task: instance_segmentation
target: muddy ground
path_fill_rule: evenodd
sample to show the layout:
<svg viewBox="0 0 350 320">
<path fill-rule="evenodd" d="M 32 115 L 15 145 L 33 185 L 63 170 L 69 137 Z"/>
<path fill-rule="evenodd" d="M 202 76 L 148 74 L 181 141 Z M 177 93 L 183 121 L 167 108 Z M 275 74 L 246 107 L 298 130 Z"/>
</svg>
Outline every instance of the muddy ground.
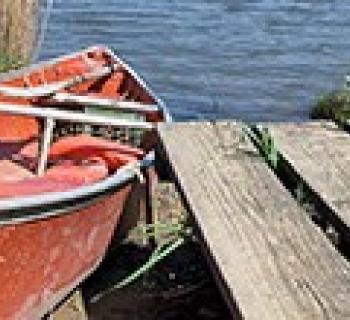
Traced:
<svg viewBox="0 0 350 320">
<path fill-rule="evenodd" d="M 159 263 L 147 273 L 126 287 L 110 291 L 113 286 L 147 260 L 153 250 L 147 245 L 142 245 L 142 241 L 125 240 L 116 246 L 111 247 L 107 256 L 98 270 L 85 282 L 81 288 L 82 297 L 84 308 L 79 307 L 79 298 L 75 297 L 76 303 L 67 303 L 53 319 L 75 320 L 86 319 L 107 320 L 111 319 L 120 320 L 173 320 L 177 319 L 224 320 L 231 318 L 209 270 L 205 258 L 202 253 L 199 242 L 195 236 L 188 236 L 185 244 Z M 186 220 L 187 214 L 181 204 L 179 197 L 172 184 L 161 183 L 157 188 L 153 203 L 157 221 L 162 223 Z M 101 297 L 97 301 L 93 301 L 97 296 Z"/>
</svg>

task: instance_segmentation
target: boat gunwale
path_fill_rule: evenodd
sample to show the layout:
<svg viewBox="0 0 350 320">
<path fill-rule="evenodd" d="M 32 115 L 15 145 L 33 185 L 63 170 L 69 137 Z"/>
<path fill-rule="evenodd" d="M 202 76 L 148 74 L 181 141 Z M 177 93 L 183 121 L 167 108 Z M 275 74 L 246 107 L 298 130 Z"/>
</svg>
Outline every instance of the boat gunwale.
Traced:
<svg viewBox="0 0 350 320">
<path fill-rule="evenodd" d="M 50 218 L 84 208 L 90 205 L 94 202 L 119 190 L 128 184 L 138 179 L 136 171 L 132 169 L 119 171 L 99 182 L 89 185 L 79 187 L 65 191 L 55 192 L 50 192 L 24 197 L 16 197 L 6 200 L 0 200 L 0 227 L 3 226 L 31 222 L 37 220 Z M 154 164 L 154 151 L 150 151 L 143 159 L 138 161 L 139 169 L 143 170 L 148 168 Z"/>
</svg>

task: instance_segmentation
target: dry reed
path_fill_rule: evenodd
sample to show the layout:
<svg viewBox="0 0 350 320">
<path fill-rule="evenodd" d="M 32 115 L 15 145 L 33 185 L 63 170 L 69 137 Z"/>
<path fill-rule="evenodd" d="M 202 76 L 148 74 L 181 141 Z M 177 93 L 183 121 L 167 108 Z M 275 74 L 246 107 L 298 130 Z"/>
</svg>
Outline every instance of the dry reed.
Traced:
<svg viewBox="0 0 350 320">
<path fill-rule="evenodd" d="M 3 61 L 16 61 L 22 63 L 28 62 L 30 59 L 36 44 L 37 39 L 38 23 L 39 0 L 0 0 L 0 59 Z"/>
</svg>

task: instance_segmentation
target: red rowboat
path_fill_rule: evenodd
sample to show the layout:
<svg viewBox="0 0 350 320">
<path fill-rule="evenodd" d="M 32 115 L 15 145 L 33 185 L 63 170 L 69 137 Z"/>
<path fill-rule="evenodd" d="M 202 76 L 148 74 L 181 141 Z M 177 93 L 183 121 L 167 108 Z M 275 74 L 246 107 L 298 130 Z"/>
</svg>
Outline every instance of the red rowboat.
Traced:
<svg viewBox="0 0 350 320">
<path fill-rule="evenodd" d="M 0 319 L 38 319 L 46 314 L 95 269 L 103 257 L 119 219 L 126 199 L 130 191 L 130 182 L 136 182 L 139 170 L 145 170 L 153 164 L 153 128 L 156 122 L 169 120 L 163 104 L 152 92 L 132 69 L 105 47 L 95 47 L 52 61 L 10 73 L 0 78 L 0 312 Z"/>
</svg>

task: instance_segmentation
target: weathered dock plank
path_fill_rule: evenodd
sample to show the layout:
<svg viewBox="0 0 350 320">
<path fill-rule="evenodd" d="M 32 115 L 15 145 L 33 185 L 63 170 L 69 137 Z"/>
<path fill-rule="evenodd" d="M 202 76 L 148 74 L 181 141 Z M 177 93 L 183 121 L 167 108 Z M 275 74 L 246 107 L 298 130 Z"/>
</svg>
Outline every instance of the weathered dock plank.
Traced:
<svg viewBox="0 0 350 320">
<path fill-rule="evenodd" d="M 72 295 L 65 303 L 60 306 L 53 314 L 48 317 L 48 320 L 88 320 L 88 316 L 85 307 L 81 291 L 77 290 Z"/>
<path fill-rule="evenodd" d="M 176 178 L 178 186 L 190 211 L 197 223 L 211 255 L 208 259 L 214 263 L 214 269 L 218 271 L 218 276 L 222 281 L 222 289 L 233 310 L 237 306 L 244 319 L 350 319 L 350 270 L 349 265 L 330 243 L 322 232 L 311 221 L 269 169 L 250 143 L 241 139 L 239 124 L 233 123 L 187 123 L 167 124 L 159 126 L 160 143 Z"/>
<path fill-rule="evenodd" d="M 274 140 L 277 149 L 282 155 L 285 160 L 292 166 L 295 171 L 307 184 L 328 206 L 347 227 L 350 227 L 350 135 L 337 127 L 335 123 L 322 121 L 324 122 L 310 122 L 297 124 L 293 123 L 273 124 L 266 126 Z"/>
</svg>

